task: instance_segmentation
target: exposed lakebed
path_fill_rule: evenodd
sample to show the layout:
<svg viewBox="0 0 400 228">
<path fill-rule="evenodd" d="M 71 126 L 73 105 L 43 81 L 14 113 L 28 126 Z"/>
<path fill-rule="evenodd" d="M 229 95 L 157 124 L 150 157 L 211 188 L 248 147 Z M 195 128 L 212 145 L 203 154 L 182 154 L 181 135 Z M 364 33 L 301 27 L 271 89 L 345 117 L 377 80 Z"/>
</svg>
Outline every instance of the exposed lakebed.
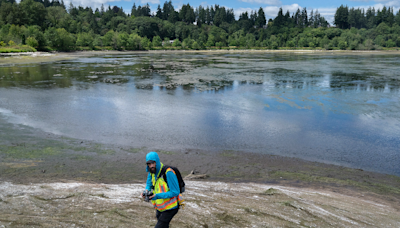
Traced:
<svg viewBox="0 0 400 228">
<path fill-rule="evenodd" d="M 1 65 L 0 70 L 0 123 L 3 129 L 11 129 L 10 123 L 16 126 L 35 128 L 45 132 L 81 140 L 139 148 L 156 148 L 168 151 L 181 150 L 236 151 L 292 157 L 397 175 L 400 176 L 400 75 L 400 55 L 382 53 L 378 54 L 322 53 L 318 54 L 302 53 L 271 53 L 265 52 L 249 53 L 241 52 L 209 53 L 205 52 L 191 53 L 159 53 L 131 53 L 95 54 L 50 62 Z"/>
</svg>

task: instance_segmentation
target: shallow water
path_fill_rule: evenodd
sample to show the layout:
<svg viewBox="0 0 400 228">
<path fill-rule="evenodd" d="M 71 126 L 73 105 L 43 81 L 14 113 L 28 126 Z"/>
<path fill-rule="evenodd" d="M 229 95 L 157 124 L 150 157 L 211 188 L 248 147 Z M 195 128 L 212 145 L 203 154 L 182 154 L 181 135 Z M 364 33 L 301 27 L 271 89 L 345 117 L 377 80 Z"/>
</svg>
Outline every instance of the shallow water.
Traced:
<svg viewBox="0 0 400 228">
<path fill-rule="evenodd" d="M 122 54 L 87 57 L 48 63 L 0 66 L 0 124 L 6 122 L 31 126 L 49 132 L 75 138 L 140 147 L 156 148 L 164 150 L 184 149 L 229 150 L 249 151 L 295 157 L 398 175 L 400 170 L 400 55 L 301 54 L 245 53 L 166 53 L 122 53 Z"/>
</svg>

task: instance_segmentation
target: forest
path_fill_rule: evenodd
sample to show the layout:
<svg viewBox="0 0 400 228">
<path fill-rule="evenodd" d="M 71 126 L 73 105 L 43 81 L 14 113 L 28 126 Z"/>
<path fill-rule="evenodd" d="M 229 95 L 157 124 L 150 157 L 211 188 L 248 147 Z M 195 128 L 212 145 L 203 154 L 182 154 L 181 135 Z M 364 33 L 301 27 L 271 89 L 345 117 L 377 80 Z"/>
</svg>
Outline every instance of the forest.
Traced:
<svg viewBox="0 0 400 228">
<path fill-rule="evenodd" d="M 75 6 L 70 3 L 67 7 L 62 0 L 22 0 L 18 3 L 14 0 L 0 0 L 0 52 L 43 51 L 104 50 L 154 50 L 249 49 L 314 49 L 337 50 L 366 50 L 397 49 L 400 45 L 400 12 L 395 12 L 390 6 L 379 9 L 370 8 L 366 10 L 342 5 L 336 9 L 333 25 L 329 23 L 318 11 L 309 11 L 305 8 L 300 8 L 295 12 L 284 12 L 281 7 L 276 17 L 267 21 L 264 11 L 261 7 L 255 11 L 241 13 L 237 20 L 233 10 L 217 5 L 205 7 L 201 6 L 195 7 L 185 3 L 179 10 L 175 9 L 171 1 L 166 1 L 162 6 L 158 5 L 157 10 L 153 14 L 149 5 L 133 5 L 129 13 L 125 13 L 124 9 L 116 6 L 101 7 L 94 10 L 89 7 Z"/>
</svg>

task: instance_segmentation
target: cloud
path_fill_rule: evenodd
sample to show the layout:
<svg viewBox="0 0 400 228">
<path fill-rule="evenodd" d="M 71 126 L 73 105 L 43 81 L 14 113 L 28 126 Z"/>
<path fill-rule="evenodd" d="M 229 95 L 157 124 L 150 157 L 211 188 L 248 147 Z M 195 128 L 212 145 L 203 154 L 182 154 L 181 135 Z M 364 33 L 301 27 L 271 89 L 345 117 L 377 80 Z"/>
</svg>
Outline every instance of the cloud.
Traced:
<svg viewBox="0 0 400 228">
<path fill-rule="evenodd" d="M 238 19 L 241 14 L 247 11 L 247 12 L 251 13 L 249 12 L 253 11 L 257 9 L 253 8 L 255 9 L 251 8 L 236 8 L 238 9 L 234 9 L 234 11 L 236 19 Z"/>
<path fill-rule="evenodd" d="M 66 0 L 64 1 L 67 8 L 68 8 L 71 2 L 74 6 L 91 7 L 94 11 L 94 9 L 99 8 L 99 10 L 102 4 L 103 4 L 105 9 L 107 9 L 109 5 L 113 5 L 108 3 L 119 1 L 120 0 Z"/>
<path fill-rule="evenodd" d="M 280 0 L 238 0 L 246 3 L 247 3 L 265 4 L 266 5 L 280 5 L 282 4 Z"/>
<path fill-rule="evenodd" d="M 144 4 L 148 3 L 151 4 L 160 4 L 160 1 L 158 0 L 141 0 L 141 3 Z"/>
<path fill-rule="evenodd" d="M 312 10 L 314 11 L 314 14 L 318 9 L 318 13 L 322 16 L 332 25 L 333 25 L 334 20 L 334 16 L 336 12 L 337 8 L 314 8 L 316 9 L 307 9 L 307 12 L 310 13 L 311 11 Z"/>
<path fill-rule="evenodd" d="M 278 13 L 280 8 L 282 8 L 284 14 L 288 11 L 290 12 L 290 16 L 291 15 L 297 11 L 297 9 L 302 9 L 302 7 L 297 4 L 293 4 L 291 5 L 283 5 L 279 7 L 280 6 L 268 6 L 263 8 L 267 19 L 271 18 L 275 18 L 276 17 Z"/>
<path fill-rule="evenodd" d="M 297 4 L 291 4 L 293 5 L 274 6 L 268 6 L 263 8 L 264 11 L 266 15 L 266 19 L 268 20 L 270 18 L 274 18 L 276 17 L 278 13 L 281 6 L 285 14 L 288 9 L 290 13 L 291 14 L 297 11 L 298 8 L 302 9 L 302 7 Z M 234 10 L 236 18 L 237 20 L 241 14 L 246 11 L 250 13 L 252 11 L 257 11 L 260 9 L 258 8 L 238 8 Z"/>
</svg>

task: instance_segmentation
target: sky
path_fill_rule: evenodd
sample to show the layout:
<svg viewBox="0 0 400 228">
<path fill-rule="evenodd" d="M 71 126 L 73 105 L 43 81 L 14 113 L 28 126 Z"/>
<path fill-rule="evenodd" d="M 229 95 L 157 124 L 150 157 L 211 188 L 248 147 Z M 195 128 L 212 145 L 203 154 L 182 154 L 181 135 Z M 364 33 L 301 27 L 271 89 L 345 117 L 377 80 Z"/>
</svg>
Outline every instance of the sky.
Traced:
<svg viewBox="0 0 400 228">
<path fill-rule="evenodd" d="M 301 9 L 306 8 L 308 13 L 310 13 L 312 9 L 315 13 L 316 9 L 331 24 L 333 24 L 333 20 L 336 9 L 342 5 L 346 5 L 350 7 L 367 9 L 370 7 L 375 7 L 375 9 L 380 9 L 384 6 L 389 7 L 393 7 L 395 14 L 400 10 L 400 0 L 335 0 L 325 1 L 321 0 L 317 1 L 313 0 L 218 0 L 171 0 L 175 10 L 179 10 L 183 4 L 189 4 L 195 8 L 201 5 L 204 6 L 209 6 L 217 4 L 234 10 L 237 19 L 241 13 L 247 11 L 257 10 L 261 7 L 263 8 L 266 15 L 267 20 L 270 18 L 275 18 L 280 7 L 282 7 L 284 12 L 289 11 L 291 15 L 299 8 Z M 134 2 L 136 6 L 149 4 L 152 12 L 156 11 L 158 5 L 163 6 L 165 0 L 64 0 L 67 7 L 71 1 L 76 6 L 91 7 L 94 9 L 99 8 L 103 3 L 105 7 L 114 6 L 123 7 L 124 11 L 130 14 Z"/>
</svg>

